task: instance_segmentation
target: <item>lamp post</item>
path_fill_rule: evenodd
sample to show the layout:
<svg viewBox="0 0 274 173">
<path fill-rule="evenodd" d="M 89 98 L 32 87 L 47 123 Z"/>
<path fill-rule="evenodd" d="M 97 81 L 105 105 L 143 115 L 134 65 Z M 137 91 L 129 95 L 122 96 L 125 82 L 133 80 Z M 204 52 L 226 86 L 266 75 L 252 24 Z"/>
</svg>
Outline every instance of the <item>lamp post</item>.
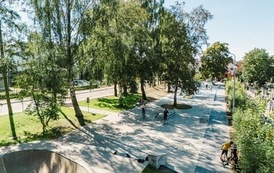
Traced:
<svg viewBox="0 0 274 173">
<path fill-rule="evenodd" d="M 235 66 L 236 62 L 236 58 L 235 54 L 231 53 L 230 54 L 234 56 L 233 63 L 233 100 L 232 109 L 234 113 L 235 105 L 235 81 L 236 67 Z"/>
</svg>

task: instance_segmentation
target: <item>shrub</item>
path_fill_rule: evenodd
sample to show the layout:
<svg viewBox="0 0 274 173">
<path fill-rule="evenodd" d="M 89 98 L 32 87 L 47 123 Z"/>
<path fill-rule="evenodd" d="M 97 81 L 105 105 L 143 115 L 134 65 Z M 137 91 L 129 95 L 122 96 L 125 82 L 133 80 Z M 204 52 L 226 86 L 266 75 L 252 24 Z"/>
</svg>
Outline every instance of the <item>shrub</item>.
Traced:
<svg viewBox="0 0 274 173">
<path fill-rule="evenodd" d="M 238 107 L 244 108 L 249 104 L 248 101 L 249 100 L 247 95 L 246 95 L 244 87 L 241 83 L 237 81 L 235 84 L 235 107 L 240 108 Z M 233 100 L 234 94 L 233 90 L 234 86 L 233 81 L 228 81 L 226 84 L 227 102 L 229 106 L 230 110 L 230 112 L 233 106 Z"/>
<path fill-rule="evenodd" d="M 10 95 L 10 99 L 13 99 L 18 97 L 18 94 L 16 93 L 9 93 Z M 6 96 L 4 92 L 2 93 L 0 93 L 0 100 L 5 100 L 6 98 Z"/>
<path fill-rule="evenodd" d="M 260 101 L 260 102 L 255 99 L 249 99 L 245 93 L 244 88 L 238 83 L 235 93 L 235 105 L 236 109 L 233 113 L 233 122 L 232 122 L 234 130 L 234 140 L 237 145 L 240 152 L 240 158 L 239 162 L 242 173 L 248 173 L 252 172 L 257 173 L 274 173 L 274 125 L 270 123 L 263 121 L 262 116 L 264 112 L 265 108 L 265 101 Z M 227 90 L 227 98 L 230 104 L 231 103 L 232 95 L 231 83 L 227 83 L 226 92 Z"/>
</svg>

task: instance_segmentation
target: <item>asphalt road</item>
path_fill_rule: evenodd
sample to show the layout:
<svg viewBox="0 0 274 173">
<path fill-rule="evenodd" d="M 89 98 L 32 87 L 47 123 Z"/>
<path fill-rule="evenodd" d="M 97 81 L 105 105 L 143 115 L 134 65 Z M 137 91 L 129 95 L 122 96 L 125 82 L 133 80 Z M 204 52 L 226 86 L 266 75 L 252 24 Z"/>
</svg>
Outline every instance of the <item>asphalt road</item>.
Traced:
<svg viewBox="0 0 274 173">
<path fill-rule="evenodd" d="M 88 96 L 91 100 L 93 98 L 97 98 L 107 96 L 114 95 L 114 91 L 112 85 L 111 87 L 107 87 L 103 88 L 88 90 L 76 91 L 76 96 L 78 101 L 86 100 Z M 29 99 L 25 99 L 24 101 L 20 101 L 15 99 L 13 99 L 11 100 L 12 104 L 13 113 L 23 112 L 31 102 Z M 0 100 L 0 116 L 2 115 L 6 115 L 8 114 L 7 103 L 6 105 L 6 100 Z M 68 96 L 65 102 L 67 103 L 71 103 L 71 100 L 69 96 Z"/>
</svg>

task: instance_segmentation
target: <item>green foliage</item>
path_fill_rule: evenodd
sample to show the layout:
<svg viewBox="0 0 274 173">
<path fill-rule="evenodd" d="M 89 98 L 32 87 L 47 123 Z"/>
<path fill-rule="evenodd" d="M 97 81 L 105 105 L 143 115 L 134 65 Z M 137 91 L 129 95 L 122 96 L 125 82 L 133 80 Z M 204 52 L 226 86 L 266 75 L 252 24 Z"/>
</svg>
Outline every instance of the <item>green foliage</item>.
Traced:
<svg viewBox="0 0 274 173">
<path fill-rule="evenodd" d="M 16 93 L 9 93 L 10 99 L 18 98 L 18 94 Z M 3 92 L 4 93 L 0 92 L 0 100 L 5 100 L 6 98 L 6 94 Z"/>
<path fill-rule="evenodd" d="M 274 168 L 274 157 L 273 153 L 274 141 L 274 125 L 270 123 L 263 121 L 262 115 L 264 112 L 265 106 L 265 102 L 259 102 L 254 99 L 251 99 L 246 96 L 245 91 L 240 83 L 237 82 L 236 88 L 235 99 L 235 103 L 236 109 L 233 113 L 234 140 L 238 147 L 240 154 L 240 164 L 241 172 L 246 173 L 254 172 L 259 173 L 264 173 L 273 172 Z M 228 99 L 231 103 L 232 83 L 233 82 L 229 81 L 227 83 L 226 90 L 228 95 Z"/>
<path fill-rule="evenodd" d="M 176 20 L 176 16 L 170 12 L 166 12 L 164 16 L 162 25 L 163 31 L 162 35 L 163 39 L 162 46 L 163 44 L 163 51 L 164 61 L 166 65 L 166 69 L 164 69 L 165 75 L 164 77 L 167 82 L 177 88 L 179 86 L 182 88 L 183 92 L 189 94 L 193 94 L 196 88 L 194 79 L 195 71 L 194 66 L 195 62 L 194 55 L 194 47 L 192 47 L 190 40 L 188 37 L 187 32 L 186 25 L 182 22 Z"/>
<path fill-rule="evenodd" d="M 23 50 L 24 54 L 25 63 L 24 70 L 21 74 L 17 76 L 16 83 L 21 89 L 19 93 L 19 98 L 30 97 L 34 103 L 27 108 L 27 114 L 37 116 L 42 125 L 44 133 L 47 127 L 50 120 L 57 120 L 60 107 L 67 93 L 66 89 L 65 74 L 65 70 L 57 66 L 58 62 L 58 59 L 55 54 L 54 50 L 47 49 L 52 46 L 44 42 L 43 38 L 38 33 L 31 33 L 28 44 L 26 44 Z M 37 48 L 38 44 L 41 47 Z"/>
<path fill-rule="evenodd" d="M 47 129 L 50 120 L 57 120 L 59 117 L 59 109 L 58 104 L 57 106 L 55 102 L 49 101 L 53 98 L 51 97 L 41 93 L 35 92 L 33 95 L 32 99 L 34 100 L 34 104 L 29 105 L 27 109 L 26 108 L 26 112 L 28 115 L 37 116 L 40 121 L 40 122 L 42 125 L 43 132 L 46 132 L 46 127 Z"/>
<path fill-rule="evenodd" d="M 65 134 L 70 132 L 76 128 L 80 126 L 77 121 L 76 117 L 75 117 L 73 109 L 65 107 L 60 108 L 64 114 L 59 114 L 59 118 L 57 121 L 53 121 L 49 122 L 49 126 L 45 132 L 43 132 L 40 121 L 36 117 L 30 116 L 24 113 L 18 113 L 14 114 L 14 119 L 16 127 L 18 137 L 17 141 L 10 139 L 11 134 L 9 124 L 9 116 L 5 115 L 0 116 L 0 146 L 4 146 L 13 144 L 38 140 L 42 140 L 55 139 Z M 88 113 L 89 112 L 84 112 L 85 120 L 90 121 L 94 121 L 103 117 L 104 115 Z"/>
<path fill-rule="evenodd" d="M 201 69 L 201 73 L 204 79 L 205 78 L 209 78 L 213 79 L 217 78 L 218 79 L 223 78 L 224 75 L 227 70 L 227 65 L 231 62 L 233 61 L 229 54 L 228 44 L 224 43 L 216 42 L 208 48 L 203 53 L 201 57 L 201 61 L 202 65 Z"/>
<path fill-rule="evenodd" d="M 263 86 L 266 82 L 271 80 L 270 79 L 274 76 L 273 70 L 274 72 L 274 61 L 273 56 L 270 56 L 268 52 L 267 53 L 265 49 L 260 49 L 256 48 L 246 53 L 246 54 L 243 59 L 243 70 L 242 74 L 243 78 L 246 82 L 252 83 L 256 82 L 257 83 L 259 87 Z"/>
<path fill-rule="evenodd" d="M 261 111 L 259 111 L 257 107 L 253 107 L 246 110 L 241 109 L 236 112 L 233 116 L 233 126 L 235 130 L 235 140 L 239 148 L 240 154 L 240 166 L 243 172 L 249 173 L 250 172 L 257 172 L 259 173 L 270 172 L 274 170 L 274 157 L 273 153 L 274 141 L 274 126 L 267 123 L 262 123 Z"/>
<path fill-rule="evenodd" d="M 243 109 L 249 106 L 250 106 L 251 103 L 250 103 L 248 98 L 245 92 L 245 90 L 243 84 L 238 81 L 235 81 L 235 107 Z M 233 92 L 234 88 L 234 84 L 233 80 L 228 80 L 226 83 L 227 102 L 230 109 L 231 110 L 233 106 L 233 100 L 234 94 Z"/>
<path fill-rule="evenodd" d="M 28 0 L 27 3 L 33 10 L 33 14 L 34 19 L 39 25 L 38 29 L 41 34 L 41 40 L 43 40 L 44 46 L 42 46 L 43 50 L 43 55 L 46 56 L 50 63 L 45 63 L 50 68 L 46 69 L 53 74 L 61 74 L 54 80 L 59 84 L 66 80 L 67 84 L 63 85 L 68 89 L 70 83 L 70 86 L 78 73 L 79 74 L 80 65 L 84 56 L 83 57 L 83 52 L 80 48 L 85 41 L 88 37 L 84 36 L 83 30 L 88 28 L 82 28 L 82 25 L 85 26 L 87 20 L 85 18 L 88 11 L 93 5 L 93 1 L 85 1 L 63 0 L 58 0 L 36 1 Z M 70 89 L 71 100 L 72 100 L 75 112 L 75 115 L 78 119 L 81 125 L 85 124 L 82 113 L 75 98 L 75 91 L 72 85 Z M 55 89 L 59 88 L 64 89 L 55 83 L 49 78 L 50 83 L 46 83 L 49 85 L 55 85 Z M 58 93 L 59 91 L 53 90 L 50 92 L 55 92 L 56 94 L 53 99 L 56 103 Z M 33 46 L 37 49 L 40 47 Z M 54 79 L 54 75 L 50 77 Z M 88 62 L 83 62 L 86 64 Z M 39 46 L 42 44 L 38 44 Z M 58 77 L 62 76 L 62 78 Z"/>
<path fill-rule="evenodd" d="M 98 67 L 104 70 L 104 74 L 109 81 L 116 83 L 123 89 L 122 92 L 126 93 L 125 87 L 126 89 L 129 84 L 132 91 L 137 89 L 132 85 L 138 74 L 150 71 L 150 64 L 146 64 L 149 53 L 148 50 L 150 46 L 150 38 L 145 27 L 145 23 L 147 20 L 147 13 L 140 5 L 138 1 L 128 1 L 124 2 L 120 1 L 100 1 L 95 7 L 86 14 L 86 17 L 93 21 L 92 27 L 88 28 L 85 34 L 89 37 L 81 47 L 86 56 L 81 61 L 85 66 L 87 61 L 89 62 L 91 68 L 96 68 L 96 72 Z M 141 57 L 142 52 L 147 57 Z M 144 77 L 148 79 L 149 74 Z M 91 55 L 93 59 L 91 60 Z M 148 67 L 143 65 L 148 65 Z M 90 21 L 86 24 L 90 23 Z"/>
<path fill-rule="evenodd" d="M 134 93 L 134 94 L 138 93 L 138 84 L 134 79 L 130 81 L 129 84 L 130 89 L 130 93 Z"/>
<path fill-rule="evenodd" d="M 207 35 L 204 26 L 207 21 L 212 18 L 211 14 L 201 6 L 192 10 L 190 13 L 186 13 L 181 3 L 176 3 L 176 5 L 172 6 L 171 10 L 167 10 L 163 11 L 160 24 L 161 38 L 161 55 L 162 60 L 159 67 L 161 67 L 162 76 L 166 81 L 167 83 L 175 88 L 174 91 L 175 96 L 174 99 L 174 107 L 177 103 L 176 95 L 179 87 L 183 93 L 190 95 L 196 92 L 198 83 L 194 78 L 196 62 L 195 57 L 204 43 L 205 45 L 207 40 Z"/>
<path fill-rule="evenodd" d="M 136 104 L 140 98 L 140 95 L 136 94 L 130 94 L 125 97 L 123 97 L 123 107 L 119 106 L 119 97 L 105 97 L 101 98 L 91 99 L 89 104 L 84 101 L 80 101 L 79 104 L 81 106 L 88 107 L 88 106 L 93 108 L 100 109 L 116 111 L 119 111 L 133 108 L 137 105 Z"/>
<path fill-rule="evenodd" d="M 194 78 L 196 81 L 201 81 L 202 79 L 202 74 L 200 73 L 195 73 Z"/>
</svg>

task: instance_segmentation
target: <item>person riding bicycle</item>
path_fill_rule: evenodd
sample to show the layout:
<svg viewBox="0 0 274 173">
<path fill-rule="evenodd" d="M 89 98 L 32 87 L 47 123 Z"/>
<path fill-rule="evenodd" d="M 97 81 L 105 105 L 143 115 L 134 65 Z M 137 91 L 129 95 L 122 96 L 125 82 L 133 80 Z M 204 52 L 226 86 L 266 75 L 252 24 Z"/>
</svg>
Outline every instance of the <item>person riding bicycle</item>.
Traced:
<svg viewBox="0 0 274 173">
<path fill-rule="evenodd" d="M 233 143 L 233 141 L 228 141 L 230 142 L 226 142 L 222 145 L 221 150 L 222 150 L 220 158 L 223 162 L 224 161 L 229 157 L 227 157 L 228 151 L 231 147 Z M 225 159 L 224 157 L 225 155 Z"/>
<path fill-rule="evenodd" d="M 231 153 L 229 159 L 229 160 L 234 162 L 235 165 L 239 164 L 238 163 L 238 155 L 237 146 L 235 145 L 232 147 L 231 147 L 230 151 L 231 149 Z"/>
</svg>

